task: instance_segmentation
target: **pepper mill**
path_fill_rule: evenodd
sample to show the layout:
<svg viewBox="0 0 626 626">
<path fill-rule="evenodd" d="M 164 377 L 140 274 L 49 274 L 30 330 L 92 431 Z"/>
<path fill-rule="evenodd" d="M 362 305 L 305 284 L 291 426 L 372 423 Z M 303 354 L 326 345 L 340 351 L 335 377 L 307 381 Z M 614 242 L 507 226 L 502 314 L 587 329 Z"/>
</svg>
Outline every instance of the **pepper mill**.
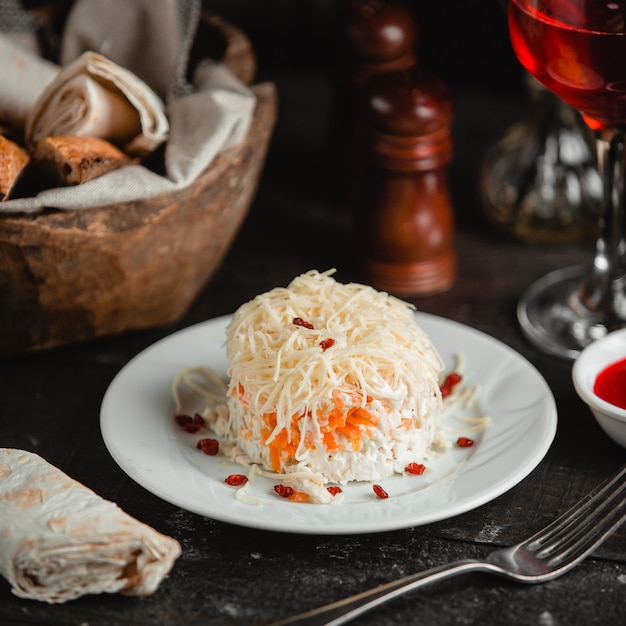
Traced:
<svg viewBox="0 0 626 626">
<path fill-rule="evenodd" d="M 452 157 L 451 125 L 452 121 L 452 105 L 446 85 L 415 66 L 405 70 L 383 74 L 372 80 L 365 91 L 363 102 L 362 166 L 362 187 L 355 214 L 356 249 L 361 253 L 361 266 L 366 280 L 376 288 L 403 296 L 429 295 L 446 290 L 452 285 L 456 274 L 456 253 L 453 240 L 454 220 L 447 179 L 447 167 Z"/>
<path fill-rule="evenodd" d="M 410 68 L 417 63 L 418 26 L 412 8 L 401 0 L 343 0 L 337 16 L 337 41 L 336 108 L 333 127 L 334 142 L 338 145 L 336 172 L 341 178 L 338 182 L 343 191 L 344 200 L 350 206 L 360 189 L 360 153 L 358 147 L 360 130 L 359 109 L 361 105 L 364 89 L 372 78 L 384 73 Z"/>
<path fill-rule="evenodd" d="M 339 54 L 342 76 L 349 90 L 353 92 L 357 91 L 373 77 L 382 73 L 409 68 L 417 63 L 416 49 L 418 38 L 418 27 L 411 8 L 405 3 L 399 0 L 345 0 L 339 14 Z"/>
</svg>

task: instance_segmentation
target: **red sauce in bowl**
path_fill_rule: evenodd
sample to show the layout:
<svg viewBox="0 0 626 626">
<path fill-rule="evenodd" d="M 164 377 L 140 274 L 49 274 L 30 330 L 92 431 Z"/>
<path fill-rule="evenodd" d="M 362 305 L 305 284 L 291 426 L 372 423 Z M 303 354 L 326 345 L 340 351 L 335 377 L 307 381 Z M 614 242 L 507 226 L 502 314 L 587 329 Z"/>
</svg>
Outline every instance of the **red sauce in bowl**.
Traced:
<svg viewBox="0 0 626 626">
<path fill-rule="evenodd" d="M 626 357 L 609 365 L 599 373 L 595 381 L 593 390 L 596 395 L 607 402 L 621 408 L 626 409 Z"/>
</svg>

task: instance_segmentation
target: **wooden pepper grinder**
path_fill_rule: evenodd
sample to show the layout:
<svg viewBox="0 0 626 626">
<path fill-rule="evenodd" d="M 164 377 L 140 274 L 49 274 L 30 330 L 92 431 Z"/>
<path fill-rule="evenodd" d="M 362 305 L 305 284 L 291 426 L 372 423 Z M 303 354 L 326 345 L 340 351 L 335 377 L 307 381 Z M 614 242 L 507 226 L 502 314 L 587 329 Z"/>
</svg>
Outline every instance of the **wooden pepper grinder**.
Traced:
<svg viewBox="0 0 626 626">
<path fill-rule="evenodd" d="M 333 139 L 338 149 L 335 154 L 337 160 L 335 172 L 339 177 L 337 181 L 345 204 L 351 206 L 360 192 L 361 178 L 359 173 L 361 157 L 359 146 L 360 122 L 358 115 L 362 102 L 364 89 L 374 77 L 384 73 L 410 68 L 417 63 L 417 48 L 419 29 L 412 8 L 403 0 L 344 0 L 339 6 L 337 21 L 337 64 L 335 77 L 336 96 L 333 132 Z"/>
<path fill-rule="evenodd" d="M 456 272 L 456 256 L 453 239 L 453 214 L 447 181 L 447 168 L 452 156 L 451 124 L 452 120 L 452 107 L 447 88 L 443 83 L 415 66 L 409 69 L 383 74 L 372 80 L 365 92 L 363 101 L 362 168 L 361 194 L 356 207 L 355 222 L 356 244 L 366 281 L 376 288 L 403 296 L 434 294 L 448 289 L 453 283 Z"/>
<path fill-rule="evenodd" d="M 339 56 L 343 81 L 352 96 L 373 77 L 382 73 L 409 68 L 417 63 L 416 49 L 418 40 L 418 27 L 412 10 L 406 3 L 399 0 L 344 0 L 339 13 Z"/>
</svg>

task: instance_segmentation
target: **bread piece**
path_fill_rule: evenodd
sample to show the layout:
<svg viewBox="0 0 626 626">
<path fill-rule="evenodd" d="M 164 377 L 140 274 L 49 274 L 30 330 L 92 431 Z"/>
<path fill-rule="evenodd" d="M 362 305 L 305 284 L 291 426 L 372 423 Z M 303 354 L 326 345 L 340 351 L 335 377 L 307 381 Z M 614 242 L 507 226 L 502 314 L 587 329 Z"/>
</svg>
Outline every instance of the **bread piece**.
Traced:
<svg viewBox="0 0 626 626">
<path fill-rule="evenodd" d="M 0 135 L 0 201 L 8 200 L 20 177 L 31 159 L 29 153 L 14 142 Z"/>
<path fill-rule="evenodd" d="M 0 574 L 10 582 L 14 594 L 20 597 L 53 603 L 61 603 L 89 594 L 118 592 L 129 595 L 144 596 L 154 593 L 181 553 L 181 546 L 174 538 L 164 535 L 129 515 L 113 502 L 106 500 L 36 454 L 18 449 L 0 448 Z"/>
<path fill-rule="evenodd" d="M 108 172 L 130 164 L 135 161 L 108 141 L 99 138 L 84 136 L 59 135 L 47 137 L 39 141 L 34 150 L 34 158 L 42 167 L 45 173 L 53 178 L 55 182 L 66 185 L 77 185 L 98 177 Z"/>
</svg>

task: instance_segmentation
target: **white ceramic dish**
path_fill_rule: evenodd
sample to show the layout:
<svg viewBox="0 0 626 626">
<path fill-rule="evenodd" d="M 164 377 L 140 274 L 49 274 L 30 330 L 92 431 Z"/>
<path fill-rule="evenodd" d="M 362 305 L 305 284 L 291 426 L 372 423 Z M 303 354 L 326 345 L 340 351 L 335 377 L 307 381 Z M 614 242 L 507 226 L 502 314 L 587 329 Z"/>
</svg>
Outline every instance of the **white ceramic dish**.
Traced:
<svg viewBox="0 0 626 626">
<path fill-rule="evenodd" d="M 608 334 L 604 337 L 593 342 L 584 349 L 574 363 L 572 369 L 572 377 L 574 386 L 579 396 L 590 408 L 596 420 L 609 437 L 622 446 L 626 448 L 626 410 L 613 405 L 597 396 L 593 390 L 596 379 L 599 373 L 609 365 L 626 357 L 626 328 Z"/>
<path fill-rule="evenodd" d="M 173 423 L 174 405 L 170 390 L 171 379 L 180 368 L 203 365 L 224 373 L 226 369 L 224 338 L 229 317 L 217 318 L 188 328 L 159 341 L 129 362 L 112 382 L 105 395 L 101 411 L 101 429 L 106 446 L 117 463 L 131 478 L 154 494 L 189 511 L 229 523 L 275 531 L 317 534 L 348 534 L 384 531 L 426 524 L 458 515 L 496 498 L 524 479 L 544 457 L 556 433 L 557 415 L 553 394 L 537 370 L 512 349 L 487 335 L 456 322 L 425 314 L 417 314 L 418 323 L 427 331 L 450 370 L 454 367 L 458 353 L 465 357 L 464 385 L 479 384 L 477 402 L 470 412 L 490 415 L 490 424 L 480 432 L 469 434 L 476 442 L 472 448 L 452 448 L 428 464 L 428 471 L 420 476 L 399 476 L 380 482 L 391 497 L 381 500 L 374 496 L 371 484 L 350 484 L 344 487 L 345 501 L 340 505 L 296 504 L 276 496 L 271 480 L 256 477 L 246 493 L 262 502 L 257 506 L 237 500 L 234 489 L 224 484 L 225 476 L 246 471 L 220 456 L 208 457 L 194 448 L 198 436 L 185 434 Z M 468 424 L 456 413 L 447 417 L 452 439 L 467 432 Z"/>
</svg>

